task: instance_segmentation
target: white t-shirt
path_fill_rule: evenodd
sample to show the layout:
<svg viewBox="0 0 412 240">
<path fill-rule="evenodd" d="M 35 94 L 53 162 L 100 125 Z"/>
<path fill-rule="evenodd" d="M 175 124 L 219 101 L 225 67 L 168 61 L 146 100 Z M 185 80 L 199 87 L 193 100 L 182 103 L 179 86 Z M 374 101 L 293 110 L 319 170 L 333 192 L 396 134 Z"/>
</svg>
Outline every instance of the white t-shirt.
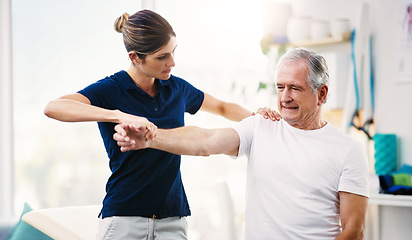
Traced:
<svg viewBox="0 0 412 240">
<path fill-rule="evenodd" d="M 290 126 L 285 120 L 274 122 L 257 115 L 245 119 L 234 127 L 240 137 L 239 156 L 248 155 L 247 179 L 245 232 L 247 240 L 284 239 L 292 240 L 313 239 L 313 240 L 334 239 L 340 233 L 339 206 L 338 192 L 343 191 L 369 197 L 368 176 L 368 165 L 367 158 L 359 143 L 348 136 L 340 132 L 329 124 L 320 129 L 314 130 L 303 130 Z"/>
</svg>

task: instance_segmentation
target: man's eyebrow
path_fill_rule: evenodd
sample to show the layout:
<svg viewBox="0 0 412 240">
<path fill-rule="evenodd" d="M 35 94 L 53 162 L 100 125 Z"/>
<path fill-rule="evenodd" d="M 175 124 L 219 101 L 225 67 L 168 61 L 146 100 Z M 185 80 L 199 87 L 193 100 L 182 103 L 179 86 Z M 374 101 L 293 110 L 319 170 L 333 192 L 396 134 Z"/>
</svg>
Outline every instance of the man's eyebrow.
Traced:
<svg viewBox="0 0 412 240">
<path fill-rule="evenodd" d="M 291 84 L 291 88 L 292 87 L 300 89 L 304 89 L 303 88 L 301 85 Z"/>
<path fill-rule="evenodd" d="M 276 83 L 276 86 L 279 87 L 284 87 L 286 85 L 290 86 L 291 88 L 295 88 L 301 90 L 305 89 L 300 85 L 292 84 L 290 84 Z"/>
</svg>

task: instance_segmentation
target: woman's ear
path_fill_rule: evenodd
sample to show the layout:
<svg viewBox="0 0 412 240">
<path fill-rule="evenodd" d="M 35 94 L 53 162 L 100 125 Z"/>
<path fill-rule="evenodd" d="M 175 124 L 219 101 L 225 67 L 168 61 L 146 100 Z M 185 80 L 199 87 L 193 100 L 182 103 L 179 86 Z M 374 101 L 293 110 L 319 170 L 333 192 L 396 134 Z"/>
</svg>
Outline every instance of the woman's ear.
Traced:
<svg viewBox="0 0 412 240">
<path fill-rule="evenodd" d="M 135 51 L 132 51 L 128 53 L 129 58 L 132 62 L 132 63 L 137 65 L 141 63 L 141 59 L 140 59 Z"/>
<path fill-rule="evenodd" d="M 318 91 L 318 98 L 319 102 L 318 100 L 319 105 L 325 104 L 326 100 L 328 93 L 328 86 L 326 85 L 322 85 Z"/>
</svg>

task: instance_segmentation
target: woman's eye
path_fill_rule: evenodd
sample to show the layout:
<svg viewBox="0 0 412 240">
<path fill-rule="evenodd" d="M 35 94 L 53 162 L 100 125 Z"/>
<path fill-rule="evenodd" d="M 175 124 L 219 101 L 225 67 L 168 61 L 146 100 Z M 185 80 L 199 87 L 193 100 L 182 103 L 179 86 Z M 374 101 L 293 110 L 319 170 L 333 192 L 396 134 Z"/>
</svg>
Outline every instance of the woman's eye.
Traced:
<svg viewBox="0 0 412 240">
<path fill-rule="evenodd" d="M 165 56 L 160 56 L 162 57 L 158 57 L 158 60 L 163 60 L 167 57 Z"/>
</svg>

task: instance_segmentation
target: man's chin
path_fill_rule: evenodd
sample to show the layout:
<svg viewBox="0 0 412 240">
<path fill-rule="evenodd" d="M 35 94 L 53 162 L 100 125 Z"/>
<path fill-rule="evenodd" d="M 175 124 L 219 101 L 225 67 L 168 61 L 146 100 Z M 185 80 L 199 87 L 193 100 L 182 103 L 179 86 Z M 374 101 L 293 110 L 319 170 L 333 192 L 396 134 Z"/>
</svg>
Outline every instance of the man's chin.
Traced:
<svg viewBox="0 0 412 240">
<path fill-rule="evenodd" d="M 295 123 L 296 122 L 296 118 L 290 117 L 291 116 L 286 116 L 282 115 L 282 119 L 287 122 L 287 123 L 291 125 Z"/>
</svg>

